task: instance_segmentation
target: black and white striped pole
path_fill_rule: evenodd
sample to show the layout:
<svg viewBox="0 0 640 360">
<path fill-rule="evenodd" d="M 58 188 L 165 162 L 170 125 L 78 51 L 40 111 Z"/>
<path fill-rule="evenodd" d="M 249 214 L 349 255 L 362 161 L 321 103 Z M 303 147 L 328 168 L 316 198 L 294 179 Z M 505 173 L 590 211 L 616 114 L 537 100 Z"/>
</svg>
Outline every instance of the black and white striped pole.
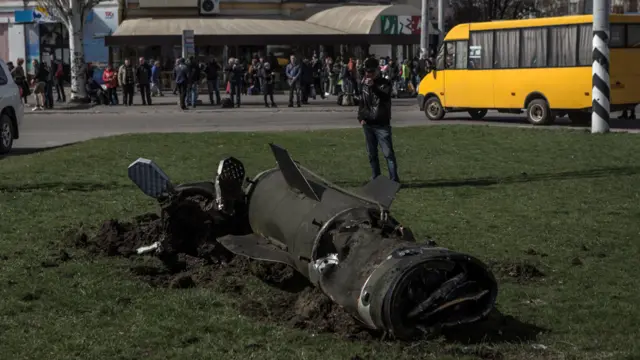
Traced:
<svg viewBox="0 0 640 360">
<path fill-rule="evenodd" d="M 591 133 L 605 133 L 609 131 L 610 108 L 610 82 L 609 71 L 610 63 L 609 40 L 610 35 L 609 14 L 610 0 L 593 0 L 593 34 L 592 55 L 593 59 L 592 68 L 592 114 Z"/>
</svg>

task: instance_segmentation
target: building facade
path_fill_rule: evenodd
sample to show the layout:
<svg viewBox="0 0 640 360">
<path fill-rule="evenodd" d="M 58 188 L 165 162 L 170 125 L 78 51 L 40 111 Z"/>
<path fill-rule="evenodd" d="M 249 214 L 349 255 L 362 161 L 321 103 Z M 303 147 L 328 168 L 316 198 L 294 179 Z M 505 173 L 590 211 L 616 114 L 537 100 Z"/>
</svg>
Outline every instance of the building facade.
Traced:
<svg viewBox="0 0 640 360">
<path fill-rule="evenodd" d="M 611 12 L 620 14 L 627 13 L 637 13 L 640 8 L 640 0 L 610 0 L 611 8 Z M 569 15 L 582 14 L 593 14 L 593 0 L 569 0 Z"/>
<path fill-rule="evenodd" d="M 33 1 L 0 0 L 0 57 L 6 61 L 15 61 L 19 58 L 26 59 L 27 71 L 32 72 L 31 65 L 31 60 L 46 61 L 56 60 L 62 62 L 67 70 L 70 63 L 69 42 L 69 35 L 65 26 L 51 18 L 46 9 L 41 8 Z M 104 42 L 105 37 L 116 31 L 119 21 L 118 0 L 102 2 L 88 13 L 83 29 L 83 43 L 86 61 L 95 63 L 99 66 L 106 64 L 109 58 L 109 51 Z"/>
<path fill-rule="evenodd" d="M 406 58 L 417 54 L 420 29 L 420 9 L 407 4 L 385 1 L 312 0 L 302 1 L 278 0 L 126 0 L 122 13 L 122 23 L 116 32 L 105 41 L 110 48 L 113 62 L 120 63 L 125 58 L 143 57 L 160 60 L 165 66 L 171 66 L 182 51 L 182 30 L 193 30 L 197 56 L 204 58 L 213 56 L 223 61 L 230 57 L 248 58 L 256 54 L 266 55 L 272 52 L 283 64 L 291 53 L 307 56 L 321 52 L 331 56 L 362 56 L 367 53 L 383 56 Z M 431 24 L 431 34 L 437 39 L 436 26 Z M 214 11 L 209 11 L 203 7 L 208 2 L 213 5 Z"/>
</svg>

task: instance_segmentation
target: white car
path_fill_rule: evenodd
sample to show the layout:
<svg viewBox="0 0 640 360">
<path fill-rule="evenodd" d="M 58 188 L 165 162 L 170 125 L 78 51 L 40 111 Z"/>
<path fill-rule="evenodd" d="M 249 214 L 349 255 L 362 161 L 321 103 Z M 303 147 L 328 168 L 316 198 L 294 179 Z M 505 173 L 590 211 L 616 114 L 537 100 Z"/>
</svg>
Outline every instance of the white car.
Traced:
<svg viewBox="0 0 640 360">
<path fill-rule="evenodd" d="M 23 118 L 24 108 L 20 94 L 20 89 L 14 81 L 5 62 L 0 59 L 0 154 L 8 153 L 12 148 L 14 140 L 19 138 L 19 129 Z"/>
</svg>

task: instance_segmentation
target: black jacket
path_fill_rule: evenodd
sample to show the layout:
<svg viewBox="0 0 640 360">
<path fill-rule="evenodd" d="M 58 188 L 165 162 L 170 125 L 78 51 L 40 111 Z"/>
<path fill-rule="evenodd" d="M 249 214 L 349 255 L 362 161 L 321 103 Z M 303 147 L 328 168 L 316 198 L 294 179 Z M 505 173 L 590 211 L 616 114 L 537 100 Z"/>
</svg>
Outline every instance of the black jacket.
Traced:
<svg viewBox="0 0 640 360">
<path fill-rule="evenodd" d="M 217 80 L 218 76 L 218 72 L 221 68 L 221 67 L 216 61 L 212 61 L 207 64 L 206 71 L 207 80 Z"/>
<path fill-rule="evenodd" d="M 225 72 L 227 72 L 228 78 L 230 82 L 235 83 L 242 83 L 244 76 L 244 67 L 240 64 L 233 64 L 225 67 Z"/>
<path fill-rule="evenodd" d="M 308 63 L 303 62 L 301 65 L 301 83 L 305 84 L 309 84 L 313 83 L 313 70 L 312 66 Z"/>
<path fill-rule="evenodd" d="M 135 74 L 138 84 L 145 85 L 146 85 L 150 84 L 151 74 L 151 68 L 149 64 L 145 63 L 138 66 L 135 71 L 136 71 Z"/>
<path fill-rule="evenodd" d="M 391 115 L 391 83 L 386 79 L 379 76 L 374 81 L 372 85 L 368 86 L 363 83 L 362 86 L 362 95 L 359 103 L 358 118 L 358 122 L 363 120 L 369 125 L 390 125 Z"/>
<path fill-rule="evenodd" d="M 43 63 L 40 63 L 36 69 L 34 71 L 34 78 L 35 78 L 37 82 L 46 82 L 49 75 L 49 71 L 48 71 Z"/>
<path fill-rule="evenodd" d="M 189 83 L 191 84 L 195 84 L 199 82 L 200 80 L 200 68 L 198 64 L 196 63 L 192 63 L 188 65 L 189 69 Z"/>
</svg>

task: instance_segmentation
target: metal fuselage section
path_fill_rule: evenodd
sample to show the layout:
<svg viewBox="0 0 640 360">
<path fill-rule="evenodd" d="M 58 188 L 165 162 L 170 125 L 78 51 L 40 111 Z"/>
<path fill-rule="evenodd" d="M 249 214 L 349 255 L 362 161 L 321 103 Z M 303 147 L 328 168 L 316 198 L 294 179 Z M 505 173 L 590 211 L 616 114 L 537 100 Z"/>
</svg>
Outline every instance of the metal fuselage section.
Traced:
<svg viewBox="0 0 640 360">
<path fill-rule="evenodd" d="M 248 191 L 248 212 L 249 222 L 254 233 L 264 236 L 282 243 L 298 264 L 297 270 L 308 277 L 308 265 L 310 261 L 316 260 L 313 253 L 317 236 L 324 225 L 338 214 L 350 209 L 359 208 L 367 208 L 377 212 L 377 206 L 328 187 L 324 184 L 307 178 L 311 186 L 320 197 L 319 202 L 306 196 L 300 192 L 290 188 L 280 170 L 276 168 L 260 173 L 254 180 Z"/>
<path fill-rule="evenodd" d="M 221 224 L 239 224 L 240 231 L 232 230 L 235 225 L 228 228 L 216 241 L 232 253 L 257 260 L 285 264 L 294 268 L 366 327 L 387 332 L 392 337 L 409 339 L 420 335 L 429 329 L 473 322 L 487 315 L 494 305 L 497 295 L 497 284 L 492 274 L 482 262 L 466 254 L 427 244 L 418 244 L 410 231 L 389 215 L 388 210 L 400 185 L 380 175 L 354 192 L 342 189 L 295 163 L 284 148 L 270 144 L 279 167 L 261 173 L 243 190 L 244 167 L 240 161 L 231 157 L 220 161 L 215 182 L 177 186 L 172 185 L 167 176 L 151 160 L 140 158 L 129 166 L 128 175 L 144 193 L 160 200 L 190 193 L 203 195 L 215 201 L 215 210 L 222 220 Z M 139 253 L 161 251 L 161 243 L 156 243 L 137 249 Z"/>
<path fill-rule="evenodd" d="M 279 169 L 273 169 L 257 175 L 247 192 L 249 222 L 254 233 L 284 245 L 291 256 L 297 270 L 308 278 L 328 296 L 369 328 L 384 331 L 398 338 L 413 338 L 432 326 L 450 326 L 475 321 L 485 316 L 493 307 L 497 294 L 496 281 L 483 263 L 470 256 L 443 248 L 416 243 L 411 232 L 381 210 L 379 206 L 319 180 L 311 174 L 304 174 L 320 201 L 313 199 L 290 187 Z"/>
</svg>

